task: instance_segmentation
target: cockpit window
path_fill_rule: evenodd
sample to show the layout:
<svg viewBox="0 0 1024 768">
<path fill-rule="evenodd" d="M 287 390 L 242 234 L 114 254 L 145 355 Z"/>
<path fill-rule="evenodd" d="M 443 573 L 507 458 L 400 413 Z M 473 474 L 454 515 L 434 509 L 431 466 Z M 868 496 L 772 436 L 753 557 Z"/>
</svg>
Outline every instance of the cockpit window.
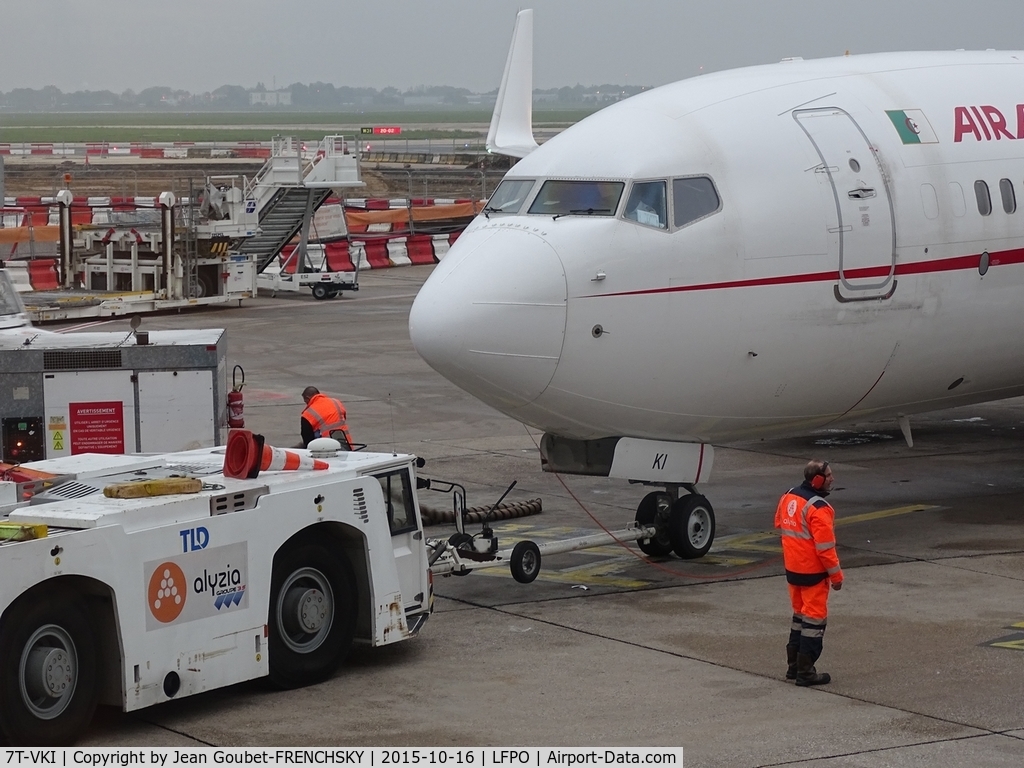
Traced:
<svg viewBox="0 0 1024 768">
<path fill-rule="evenodd" d="M 640 182 L 634 183 L 625 207 L 624 217 L 642 224 L 663 229 L 667 229 L 668 223 L 666 197 L 666 183 L 661 180 L 651 182 Z"/>
<path fill-rule="evenodd" d="M 674 225 L 678 228 L 697 220 L 718 210 L 720 206 L 720 199 L 712 181 L 706 177 L 674 178 L 673 188 Z"/>
<path fill-rule="evenodd" d="M 484 211 L 490 213 L 518 213 L 534 184 L 534 179 L 504 179 L 489 199 Z"/>
<path fill-rule="evenodd" d="M 530 214 L 614 216 L 624 187 L 623 182 L 597 181 L 560 181 L 552 180 L 544 183 L 529 209 Z"/>
</svg>

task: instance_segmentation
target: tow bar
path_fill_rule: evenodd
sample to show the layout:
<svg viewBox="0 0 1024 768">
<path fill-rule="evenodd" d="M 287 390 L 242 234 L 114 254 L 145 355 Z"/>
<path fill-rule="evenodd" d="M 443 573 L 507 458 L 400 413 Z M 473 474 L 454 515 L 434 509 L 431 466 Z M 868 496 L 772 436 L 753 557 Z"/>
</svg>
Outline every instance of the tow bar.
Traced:
<svg viewBox="0 0 1024 768">
<path fill-rule="evenodd" d="M 539 575 L 543 556 L 603 546 L 613 543 L 652 539 L 658 535 L 654 525 L 641 525 L 635 522 L 618 531 L 602 532 L 580 537 L 549 541 L 539 544 L 529 540 L 519 541 L 512 549 L 499 549 L 498 539 L 490 525 L 490 516 L 518 482 L 514 480 L 484 517 L 481 532 L 475 536 L 466 532 L 464 516 L 465 506 L 465 488 L 457 483 L 420 479 L 423 487 L 453 495 L 454 515 L 457 531 L 447 539 L 428 539 L 426 544 L 429 552 L 428 562 L 431 572 L 436 576 L 464 576 L 475 570 L 508 564 L 512 577 L 522 584 L 532 583 Z"/>
</svg>

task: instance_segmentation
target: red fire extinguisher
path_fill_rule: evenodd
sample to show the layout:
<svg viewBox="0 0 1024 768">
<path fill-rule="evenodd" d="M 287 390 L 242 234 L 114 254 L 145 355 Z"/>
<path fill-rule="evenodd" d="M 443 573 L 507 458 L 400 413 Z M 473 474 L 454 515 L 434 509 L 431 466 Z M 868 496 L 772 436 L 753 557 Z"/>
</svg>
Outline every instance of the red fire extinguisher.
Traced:
<svg viewBox="0 0 1024 768">
<path fill-rule="evenodd" d="M 232 373 L 233 387 L 227 396 L 228 416 L 228 426 L 231 428 L 244 428 L 244 418 L 243 411 L 244 407 L 242 389 L 244 385 L 244 371 L 240 365 L 235 365 Z M 241 381 L 237 380 L 241 373 Z"/>
</svg>

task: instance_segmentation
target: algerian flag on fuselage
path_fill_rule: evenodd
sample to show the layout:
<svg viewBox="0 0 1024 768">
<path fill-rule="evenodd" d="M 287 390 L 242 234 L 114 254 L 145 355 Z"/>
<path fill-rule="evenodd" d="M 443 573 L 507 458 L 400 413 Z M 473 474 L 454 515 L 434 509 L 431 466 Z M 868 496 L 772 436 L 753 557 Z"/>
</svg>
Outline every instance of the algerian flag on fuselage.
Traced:
<svg viewBox="0 0 1024 768">
<path fill-rule="evenodd" d="M 922 110 L 911 109 L 907 110 L 887 110 L 886 113 L 892 122 L 904 144 L 923 144 L 938 143 L 938 139 L 927 120 Z"/>
</svg>

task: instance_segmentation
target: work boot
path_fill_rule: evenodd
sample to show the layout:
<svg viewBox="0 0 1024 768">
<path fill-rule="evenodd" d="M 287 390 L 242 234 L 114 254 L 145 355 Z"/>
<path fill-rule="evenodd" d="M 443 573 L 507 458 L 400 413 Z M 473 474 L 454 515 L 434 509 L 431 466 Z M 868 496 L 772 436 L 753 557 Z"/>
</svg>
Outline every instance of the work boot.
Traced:
<svg viewBox="0 0 1024 768">
<path fill-rule="evenodd" d="M 801 687 L 827 684 L 832 680 L 828 673 L 817 673 L 813 664 L 813 659 L 809 654 L 797 653 L 797 664 L 796 685 Z"/>
<path fill-rule="evenodd" d="M 788 666 L 785 678 L 788 682 L 797 679 L 797 666 L 798 646 L 794 644 L 786 644 Z"/>
</svg>

